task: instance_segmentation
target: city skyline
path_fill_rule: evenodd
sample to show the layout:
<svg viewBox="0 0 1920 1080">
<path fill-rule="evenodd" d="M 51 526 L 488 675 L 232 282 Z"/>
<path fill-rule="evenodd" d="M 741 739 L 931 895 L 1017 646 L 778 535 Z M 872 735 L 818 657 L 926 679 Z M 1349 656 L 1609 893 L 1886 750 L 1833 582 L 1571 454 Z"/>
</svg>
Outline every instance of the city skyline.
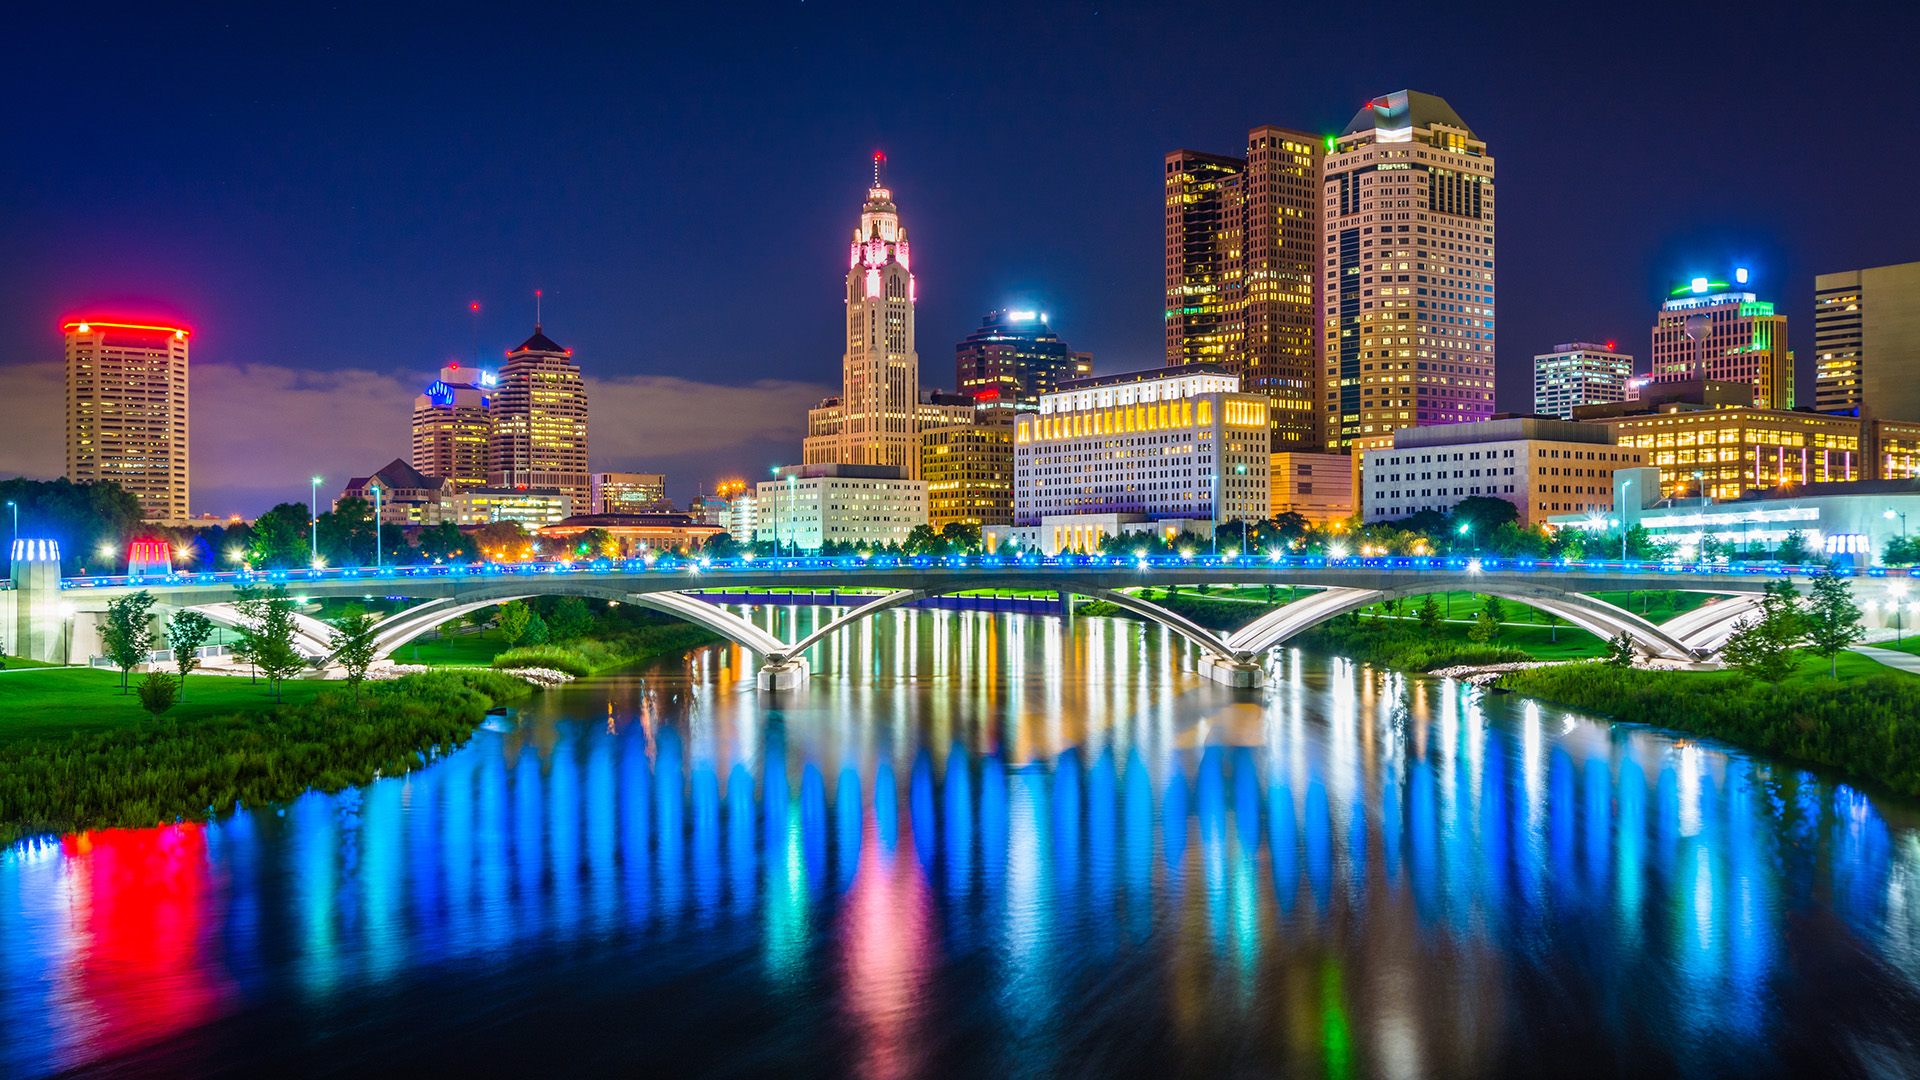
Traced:
<svg viewBox="0 0 1920 1080">
<path fill-rule="evenodd" d="M 1640 340 L 1648 307 L 1667 279 L 1733 263 L 1747 264 L 1789 317 L 1802 386 L 1811 386 L 1813 275 L 1912 260 L 1920 226 L 1897 220 L 1867 231 L 1849 216 L 1870 174 L 1850 160 L 1800 161 L 1732 182 L 1731 148 L 1782 122 L 1811 126 L 1836 99 L 1874 97 L 1890 77 L 1873 56 L 1810 55 L 1797 66 L 1829 80 L 1812 94 L 1806 73 L 1748 90 L 1752 101 L 1691 141 L 1678 167 L 1660 121 L 1668 105 L 1729 74 L 1731 60 L 1689 55 L 1687 66 L 1660 66 L 1667 44 L 1639 42 L 1632 64 L 1652 70 L 1648 88 L 1625 94 L 1616 61 L 1588 60 L 1593 90 L 1574 79 L 1543 98 L 1518 92 L 1545 69 L 1509 48 L 1470 75 L 1415 57 L 1348 59 L 1300 56 L 1253 95 L 1237 73 L 1221 88 L 1162 97 L 1163 79 L 1119 86 L 1099 59 L 1149 36 L 1175 50 L 1265 24 L 1253 16 L 1204 15 L 1177 26 L 1144 13 L 1042 19 L 1019 51 L 1050 48 L 1105 91 L 1039 96 L 1042 109 L 1014 109 L 1004 89 L 952 116 L 914 111 L 945 96 L 957 73 L 919 75 L 894 104 L 867 102 L 822 129 L 772 139 L 791 172 L 771 191 L 725 167 L 692 169 L 697 181 L 654 174 L 610 216 L 555 202 L 544 183 L 508 178 L 468 151 L 443 166 L 476 182 L 426 226 L 401 181 L 432 171 L 414 151 L 393 158 L 393 181 L 360 178 L 341 190 L 248 167 L 214 182 L 231 152 L 209 143 L 211 121 L 193 120 L 182 134 L 203 152 L 59 187 L 66 165 L 40 160 L 9 181 L 14 288 L 0 301 L 0 322 L 30 342 L 79 309 L 181 314 L 195 333 L 195 406 L 238 408 L 260 394 L 310 404 L 306 424 L 342 447 L 334 461 L 252 454 L 260 424 L 195 429 L 227 452 L 195 453 L 197 510 L 250 511 L 315 470 L 344 477 L 394 455 L 391 435 L 375 439 L 373 410 L 347 407 L 371 385 L 404 384 L 402 403 L 449 360 L 471 360 L 476 334 L 469 303 L 480 300 L 479 354 L 497 356 L 521 337 L 533 289 L 542 287 L 585 357 L 593 400 L 614 402 L 594 379 L 621 383 L 648 400 L 664 379 L 683 403 L 744 418 L 738 430 L 684 449 L 644 417 L 630 446 L 596 443 L 594 468 L 665 470 L 682 502 L 713 472 L 752 475 L 791 459 L 799 422 L 772 402 L 833 385 L 838 333 L 822 283 L 844 220 L 844 194 L 876 145 L 892 158 L 890 182 L 914 207 L 916 236 L 941 255 L 921 271 L 919 330 L 944 350 L 992 307 L 1037 307 L 1104 372 L 1145 367 L 1162 348 L 1158 159 L 1179 145 L 1231 149 L 1251 126 L 1270 122 L 1336 134 L 1355 104 L 1396 85 L 1444 95 L 1516 170 L 1503 201 L 1503 294 L 1497 401 L 1503 412 L 1530 397 L 1529 357 L 1562 340 Z M 719 259 L 769 306 L 733 333 L 702 334 L 690 282 L 718 271 Z M 541 104 L 552 161 L 584 163 L 600 115 L 559 90 Z M 839 33 L 838 16 L 784 13 L 734 42 L 753 55 Z M 979 134 L 993 129 L 1054 149 L 1014 176 L 966 168 Z M 1604 138 L 1615 173 L 1662 163 L 1651 191 L 1552 168 L 1590 137 Z M 334 122 L 324 109 L 274 136 L 266 157 L 285 164 L 310 160 Z M 713 116 L 640 125 L 661 146 L 715 149 L 729 124 Z M 113 103 L 87 90 L 31 125 L 37 145 L 107 114 Z M 30 447 L 32 423 L 0 447 L 0 470 L 54 475 L 58 457 Z M 184 119 L 216 89 L 193 80 L 159 91 L 145 108 Z M 948 27 L 929 14 L 901 26 L 904 43 L 935 53 L 941 32 L 980 33 L 988 17 Z M 480 113 L 504 126 L 483 147 L 526 130 L 528 104 L 481 95 Z M 45 348 L 16 351 L 7 371 L 30 397 L 43 385 Z M 1746 20 L 1726 33 L 1754 48 L 1791 37 L 1791 21 Z M 663 221 L 689 182 L 733 211 Z M 186 43 L 189 52 L 225 54 L 272 30 L 269 23 Z M 503 46 L 505 28 L 483 13 L 465 33 L 480 52 Z M 268 79 L 262 107 L 306 107 L 306 91 Z M 360 156 L 387 150 L 400 132 L 382 122 L 351 143 Z M 134 48 L 130 23 L 89 27 L 106 52 Z M 214 212 L 230 188 L 238 222 L 275 224 L 260 243 Z M 1491 43 L 1513 45 L 1563 32 L 1565 25 L 1503 29 Z M 828 76 L 812 59 L 775 65 L 805 88 Z M 718 100 L 723 117 L 766 103 L 753 87 Z M 588 199 L 619 189 L 609 169 L 587 170 Z M 1314 15 L 1303 40 L 1342 31 L 1340 16 Z M 926 385 L 945 383 L 937 350 L 922 350 Z M 321 62 L 319 44 L 293 48 L 296 70 Z M 1592 134 L 1556 123 L 1569 110 L 1594 118 Z M 1597 57 L 1622 32 L 1590 25 Z M 422 115 L 443 119 L 459 112 L 436 96 Z M 748 149 L 724 147 L 711 164 L 738 164 Z M 1427 39 L 1443 44 L 1466 32 L 1434 25 Z M 192 22 L 144 29 L 166 36 L 200 29 Z M 178 191 L 179 204 L 152 205 L 150 190 Z M 427 31 L 411 21 L 396 27 L 396 43 Z M 664 290 L 645 285 L 685 261 Z M 190 221 L 199 236 L 171 247 Z M 233 453 L 250 460 L 218 472 Z"/>
</svg>

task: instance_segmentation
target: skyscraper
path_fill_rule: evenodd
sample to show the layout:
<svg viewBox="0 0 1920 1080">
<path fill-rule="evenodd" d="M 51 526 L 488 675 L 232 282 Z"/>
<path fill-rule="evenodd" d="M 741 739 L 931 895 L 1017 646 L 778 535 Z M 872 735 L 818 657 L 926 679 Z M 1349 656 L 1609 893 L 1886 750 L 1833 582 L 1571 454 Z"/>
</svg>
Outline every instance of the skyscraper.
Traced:
<svg viewBox="0 0 1920 1080">
<path fill-rule="evenodd" d="M 846 277 L 846 347 L 843 356 L 843 392 L 834 415 L 810 418 L 810 435 L 804 442 L 803 459 L 808 464 L 890 465 L 905 469 L 907 479 L 918 480 L 920 465 L 919 427 L 915 413 L 919 401 L 918 360 L 915 344 L 914 309 L 915 299 L 908 240 L 890 190 L 881 185 L 882 155 L 875 154 L 873 179 L 850 245 L 850 267 Z"/>
<path fill-rule="evenodd" d="M 1534 356 L 1534 410 L 1535 415 L 1569 419 L 1575 406 L 1628 400 L 1628 385 L 1633 375 L 1633 356 L 1615 350 L 1615 343 L 1572 342 L 1556 345 L 1552 352 Z"/>
<path fill-rule="evenodd" d="M 1316 407 L 1321 373 L 1315 271 L 1321 211 L 1319 189 L 1325 150 L 1320 139 L 1302 132 L 1266 124 L 1249 130 L 1244 159 L 1177 150 L 1166 157 L 1166 360 L 1169 365 L 1203 361 L 1221 362 L 1241 378 L 1244 391 L 1269 396 L 1275 449 L 1314 449 L 1322 440 Z"/>
<path fill-rule="evenodd" d="M 1820 412 L 1860 415 L 1863 410 L 1878 418 L 1920 421 L 1920 261 L 1911 263 L 1816 276 L 1815 286 L 1815 324 L 1817 364 L 1816 400 Z"/>
<path fill-rule="evenodd" d="M 1754 407 L 1789 411 L 1794 403 L 1793 353 L 1787 348 L 1787 318 L 1748 289 L 1748 270 L 1736 269 L 1733 283 L 1698 277 L 1673 283 L 1652 328 L 1652 365 L 1649 379 L 1655 383 L 1713 380 L 1751 384 Z"/>
<path fill-rule="evenodd" d="M 482 488 L 488 481 L 492 424 L 489 401 L 496 381 L 493 373 L 453 363 L 441 369 L 438 379 L 415 398 L 412 419 L 411 467 L 420 473 L 452 480 L 458 489 Z"/>
<path fill-rule="evenodd" d="M 183 327 L 82 319 L 64 323 L 66 382 L 66 477 L 77 483 L 114 481 L 138 498 L 143 516 L 150 520 L 188 518 L 189 486 L 188 330 Z"/>
<path fill-rule="evenodd" d="M 1059 382 L 1091 374 L 1091 354 L 1073 352 L 1048 326 L 1046 316 L 1035 311 L 989 311 L 978 329 L 956 345 L 956 384 L 959 391 L 972 396 L 978 407 L 1037 407 L 1040 394 L 1050 393 Z"/>
<path fill-rule="evenodd" d="M 588 465 L 588 403 L 580 370 L 571 360 L 571 352 L 545 336 L 538 323 L 532 336 L 507 354 L 491 404 L 492 429 L 488 486 L 495 488 L 554 488 L 569 497 L 573 510 L 591 505 Z"/>
<path fill-rule="evenodd" d="M 1323 326 L 1326 348 L 1322 401 L 1328 449 L 1389 445 L 1395 428 L 1483 420 L 1493 414 L 1495 281 L 1494 162 L 1482 141 L 1442 98 L 1420 92 L 1402 91 L 1375 98 L 1359 111 L 1330 147 L 1325 163 Z"/>
</svg>

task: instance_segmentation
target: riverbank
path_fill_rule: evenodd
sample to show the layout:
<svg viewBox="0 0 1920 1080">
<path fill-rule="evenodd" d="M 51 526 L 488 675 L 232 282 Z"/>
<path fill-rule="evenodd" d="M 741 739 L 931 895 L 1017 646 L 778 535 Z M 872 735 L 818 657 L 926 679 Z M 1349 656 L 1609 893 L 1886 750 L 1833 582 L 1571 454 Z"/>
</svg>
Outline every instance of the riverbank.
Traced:
<svg viewBox="0 0 1920 1080">
<path fill-rule="evenodd" d="M 534 645 L 502 650 L 491 658 L 490 666 L 495 669 L 524 668 L 546 668 L 581 677 L 720 642 L 723 638 L 705 628 L 684 623 L 671 623 L 638 628 L 610 638 L 581 639 L 561 644 Z"/>
<path fill-rule="evenodd" d="M 303 699 L 275 705 L 256 701 L 248 711 L 216 711 L 219 700 L 203 684 L 223 682 L 246 687 L 244 679 L 205 676 L 189 681 L 189 706 L 198 694 L 205 708 L 172 713 L 157 722 L 137 711 L 137 699 L 116 696 L 109 681 L 118 678 L 82 669 L 38 676 L 103 676 L 90 700 L 75 697 L 72 686 L 42 685 L 39 695 L 56 695 L 69 718 L 77 712 L 96 713 L 63 735 L 46 731 L 45 708 L 18 691 L 34 679 L 0 687 L 0 707 L 11 699 L 19 710 L 0 708 L 0 845 L 27 835 L 124 826 L 131 829 L 182 820 L 205 820 L 231 812 L 239 803 L 253 805 L 292 800 L 311 789 L 331 793 L 395 773 L 407 773 L 464 744 L 488 709 L 532 693 L 525 680 L 490 670 L 451 670 L 363 686 L 358 704 L 347 686 L 338 682 L 287 682 Z M 134 700 L 134 715 L 125 715 L 109 703 Z"/>
<path fill-rule="evenodd" d="M 1595 716 L 1716 738 L 1750 749 L 1830 767 L 1909 796 L 1920 796 L 1920 677 L 1895 672 L 1861 655 L 1841 654 L 1838 680 L 1829 677 L 1827 660 L 1809 656 L 1795 674 L 1776 687 L 1732 672 L 1683 672 L 1616 668 L 1597 663 L 1555 666 L 1515 672 L 1500 678 L 1502 687 Z"/>
</svg>

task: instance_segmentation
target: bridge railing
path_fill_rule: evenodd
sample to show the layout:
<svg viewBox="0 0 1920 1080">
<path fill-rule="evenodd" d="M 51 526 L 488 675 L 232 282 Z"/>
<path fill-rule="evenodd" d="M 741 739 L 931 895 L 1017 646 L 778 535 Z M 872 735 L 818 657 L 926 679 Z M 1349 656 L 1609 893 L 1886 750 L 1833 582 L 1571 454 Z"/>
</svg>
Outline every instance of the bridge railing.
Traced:
<svg viewBox="0 0 1920 1080">
<path fill-rule="evenodd" d="M 1824 572 L 1824 566 L 1771 563 L 1688 563 L 1627 560 L 1559 560 L 1495 556 L 1366 556 L 1197 554 L 1192 556 L 1137 557 L 1092 555 L 1027 555 L 790 557 L 716 560 L 671 557 L 570 563 L 498 563 L 209 572 L 180 571 L 162 575 L 85 576 L 62 579 L 62 589 L 212 585 L 296 587 L 304 583 L 491 578 L 548 575 L 658 574 L 688 576 L 820 570 L 966 569 L 1017 572 L 1134 568 L 1144 572 L 1187 569 L 1334 570 L 1364 569 L 1424 573 L 1584 573 L 1665 575 L 1802 576 Z M 1915 577 L 1915 568 L 1834 568 L 1843 577 L 1898 578 Z"/>
</svg>

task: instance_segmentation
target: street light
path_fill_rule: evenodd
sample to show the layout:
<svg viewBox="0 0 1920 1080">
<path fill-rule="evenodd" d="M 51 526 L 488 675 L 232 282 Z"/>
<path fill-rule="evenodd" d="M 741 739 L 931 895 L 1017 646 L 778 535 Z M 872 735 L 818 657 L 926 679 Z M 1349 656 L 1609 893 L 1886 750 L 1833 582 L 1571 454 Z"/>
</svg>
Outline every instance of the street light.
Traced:
<svg viewBox="0 0 1920 1080">
<path fill-rule="evenodd" d="M 382 567 L 383 555 L 381 550 L 382 544 L 382 523 L 381 519 L 382 485 L 376 484 L 373 486 L 376 510 L 375 518 L 376 538 L 375 550 L 377 571 Z"/>
<path fill-rule="evenodd" d="M 18 507 L 16 501 L 10 500 L 5 503 L 12 512 L 12 532 L 10 539 L 17 540 L 19 531 L 18 526 Z"/>
<path fill-rule="evenodd" d="M 1621 560 L 1624 564 L 1627 560 L 1627 527 L 1623 509 L 1620 521 L 1621 534 Z M 1621 489 L 1621 502 L 1625 503 L 1627 494 L 1633 483 L 1633 479 L 1627 479 L 1622 482 Z"/>
<path fill-rule="evenodd" d="M 314 476 L 312 480 L 310 491 L 310 555 L 316 567 L 319 560 L 317 542 L 317 485 L 322 482 L 322 477 Z"/>
<path fill-rule="evenodd" d="M 1697 486 L 1701 500 L 1700 504 L 1703 509 L 1707 504 L 1707 495 L 1704 483 L 1704 472 L 1696 470 L 1692 474 L 1697 482 Z"/>
<path fill-rule="evenodd" d="M 1906 513 L 1897 511 L 1891 508 L 1889 508 L 1883 512 L 1883 517 L 1888 520 L 1899 519 L 1901 526 L 1901 538 L 1904 540 L 1906 536 Z"/>
</svg>

